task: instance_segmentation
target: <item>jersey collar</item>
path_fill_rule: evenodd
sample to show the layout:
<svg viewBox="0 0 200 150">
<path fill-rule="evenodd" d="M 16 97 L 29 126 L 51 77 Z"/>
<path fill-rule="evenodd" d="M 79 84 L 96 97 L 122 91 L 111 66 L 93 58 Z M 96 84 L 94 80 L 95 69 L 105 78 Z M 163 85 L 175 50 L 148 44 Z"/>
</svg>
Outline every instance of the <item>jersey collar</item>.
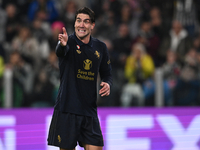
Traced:
<svg viewBox="0 0 200 150">
<path fill-rule="evenodd" d="M 78 39 L 75 33 L 75 31 L 73 34 L 78 45 L 80 46 L 85 45 L 89 45 L 91 48 L 93 45 L 93 40 L 91 36 L 90 35 L 90 40 L 88 44 L 83 43 L 82 41 Z"/>
</svg>

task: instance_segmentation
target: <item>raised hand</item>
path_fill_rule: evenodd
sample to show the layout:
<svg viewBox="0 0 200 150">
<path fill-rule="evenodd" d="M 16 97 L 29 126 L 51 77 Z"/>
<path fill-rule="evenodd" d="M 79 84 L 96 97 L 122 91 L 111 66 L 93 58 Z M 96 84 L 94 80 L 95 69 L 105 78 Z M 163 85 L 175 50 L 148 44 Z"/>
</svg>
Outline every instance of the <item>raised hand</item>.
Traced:
<svg viewBox="0 0 200 150">
<path fill-rule="evenodd" d="M 100 86 L 101 86 L 103 87 L 99 90 L 99 94 L 103 97 L 104 96 L 108 96 L 110 93 L 110 85 L 109 84 L 105 82 L 101 82 Z"/>
<path fill-rule="evenodd" d="M 58 35 L 58 39 L 60 42 L 61 46 L 66 46 L 68 39 L 68 35 L 66 31 L 65 27 L 62 28 L 63 32 L 63 33 Z"/>
</svg>

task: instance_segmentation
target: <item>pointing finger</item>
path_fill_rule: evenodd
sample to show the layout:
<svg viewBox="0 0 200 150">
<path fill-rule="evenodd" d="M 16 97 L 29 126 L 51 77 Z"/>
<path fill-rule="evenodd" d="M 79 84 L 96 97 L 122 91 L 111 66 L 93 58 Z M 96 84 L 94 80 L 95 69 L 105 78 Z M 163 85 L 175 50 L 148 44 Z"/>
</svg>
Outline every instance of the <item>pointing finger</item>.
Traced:
<svg viewBox="0 0 200 150">
<path fill-rule="evenodd" d="M 61 28 L 63 29 L 63 34 L 66 35 L 67 35 L 67 33 L 65 27 Z"/>
</svg>

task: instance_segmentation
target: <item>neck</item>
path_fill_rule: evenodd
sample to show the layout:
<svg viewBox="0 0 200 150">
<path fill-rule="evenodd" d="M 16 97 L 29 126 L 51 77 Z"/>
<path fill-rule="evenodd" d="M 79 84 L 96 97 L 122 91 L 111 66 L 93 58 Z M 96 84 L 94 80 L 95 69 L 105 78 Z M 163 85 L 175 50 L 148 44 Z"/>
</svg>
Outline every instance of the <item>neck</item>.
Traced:
<svg viewBox="0 0 200 150">
<path fill-rule="evenodd" d="M 77 34 L 76 34 L 77 38 L 85 44 L 88 44 L 90 40 L 90 34 L 86 35 L 87 36 L 81 37 L 77 36 Z"/>
<path fill-rule="evenodd" d="M 82 39 L 78 37 L 80 41 L 81 40 L 84 44 L 88 44 L 90 40 L 90 37 L 87 37 Z"/>
</svg>

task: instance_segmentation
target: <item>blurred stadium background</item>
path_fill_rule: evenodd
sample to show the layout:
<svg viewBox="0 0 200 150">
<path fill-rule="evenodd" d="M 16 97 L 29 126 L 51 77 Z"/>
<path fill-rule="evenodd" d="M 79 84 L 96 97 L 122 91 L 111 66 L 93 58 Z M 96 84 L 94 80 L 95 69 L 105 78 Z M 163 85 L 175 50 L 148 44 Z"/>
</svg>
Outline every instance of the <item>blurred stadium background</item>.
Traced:
<svg viewBox="0 0 200 150">
<path fill-rule="evenodd" d="M 46 146 L 46 136 L 49 124 L 49 118 L 51 117 L 59 85 L 59 77 L 58 60 L 54 52 L 57 42 L 57 35 L 62 32 L 61 28 L 65 26 L 68 34 L 72 34 L 74 29 L 74 17 L 77 9 L 84 6 L 90 7 L 96 13 L 96 25 L 92 35 L 106 43 L 110 56 L 112 66 L 113 82 L 110 96 L 104 98 L 98 97 L 97 103 L 99 110 L 99 115 L 105 140 L 104 150 L 200 150 L 200 144 L 200 41 L 200 0 L 194 0 L 83 0 L 0 0 L 0 150 L 52 150 L 56 148 Z"/>
</svg>

